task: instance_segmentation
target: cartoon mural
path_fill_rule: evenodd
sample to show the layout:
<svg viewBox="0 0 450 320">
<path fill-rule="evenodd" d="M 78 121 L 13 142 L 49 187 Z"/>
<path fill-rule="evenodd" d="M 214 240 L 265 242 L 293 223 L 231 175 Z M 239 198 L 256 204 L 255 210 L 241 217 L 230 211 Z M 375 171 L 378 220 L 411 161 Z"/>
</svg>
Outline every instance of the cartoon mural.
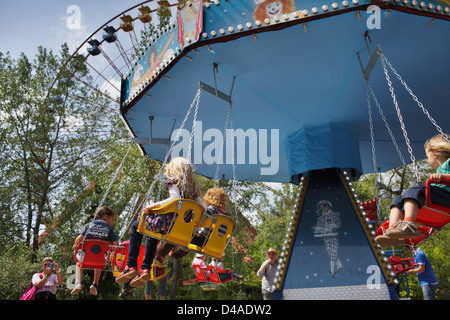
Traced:
<svg viewBox="0 0 450 320">
<path fill-rule="evenodd" d="M 256 7 L 255 6 L 254 17 L 255 21 L 258 20 L 263 21 L 267 18 L 272 19 L 277 18 L 275 17 L 281 18 L 283 14 L 291 13 L 295 10 L 294 1 L 292 0 L 254 0 Z"/>
</svg>

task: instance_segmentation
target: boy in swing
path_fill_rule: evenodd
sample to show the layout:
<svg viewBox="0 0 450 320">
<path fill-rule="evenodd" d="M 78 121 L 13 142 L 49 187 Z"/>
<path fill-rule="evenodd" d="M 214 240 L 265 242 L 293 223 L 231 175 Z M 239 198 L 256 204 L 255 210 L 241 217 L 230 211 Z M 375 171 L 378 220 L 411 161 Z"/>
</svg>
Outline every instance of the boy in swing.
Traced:
<svg viewBox="0 0 450 320">
<path fill-rule="evenodd" d="M 414 186 L 407 189 L 404 194 L 396 197 L 391 204 L 389 227 L 384 234 L 376 237 L 376 242 L 381 246 L 395 246 L 404 244 L 404 239 L 416 238 L 422 235 L 415 223 L 418 216 L 419 210 L 425 203 L 425 186 Z M 437 171 L 429 177 L 433 183 L 430 188 L 431 198 L 431 202 L 450 207 L 450 186 L 438 184 L 442 179 L 450 178 L 450 166 L 449 162 L 450 156 L 450 150 L 449 135 L 438 134 L 426 141 L 425 146 L 426 156 L 431 167 Z"/>
</svg>

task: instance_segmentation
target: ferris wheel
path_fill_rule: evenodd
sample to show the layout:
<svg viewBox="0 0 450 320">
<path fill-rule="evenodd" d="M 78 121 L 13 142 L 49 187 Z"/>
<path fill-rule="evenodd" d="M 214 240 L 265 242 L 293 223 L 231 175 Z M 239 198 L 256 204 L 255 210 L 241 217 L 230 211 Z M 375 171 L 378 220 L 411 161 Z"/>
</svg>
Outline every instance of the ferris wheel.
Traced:
<svg viewBox="0 0 450 320">
<path fill-rule="evenodd" d="M 172 23 L 173 11 L 180 5 L 179 1 L 165 1 L 146 0 L 118 14 L 100 26 L 81 43 L 66 62 L 48 90 L 47 97 L 52 102 L 57 102 L 62 100 L 58 87 L 59 83 L 76 83 L 88 91 L 100 94 L 104 101 L 96 104 L 112 117 L 120 116 L 119 105 L 121 90 L 121 80 L 126 77 L 129 72 L 134 69 L 140 52 L 151 42 L 153 38 L 157 38 L 161 31 L 157 26 L 163 26 L 165 22 L 168 28 Z M 89 81 L 77 75 L 77 68 L 80 64 L 87 69 L 90 76 Z M 70 64 L 75 64 L 75 68 L 69 68 Z M 84 102 L 89 103 L 93 102 L 85 99 Z M 107 123 L 110 119 L 104 119 Z"/>
</svg>

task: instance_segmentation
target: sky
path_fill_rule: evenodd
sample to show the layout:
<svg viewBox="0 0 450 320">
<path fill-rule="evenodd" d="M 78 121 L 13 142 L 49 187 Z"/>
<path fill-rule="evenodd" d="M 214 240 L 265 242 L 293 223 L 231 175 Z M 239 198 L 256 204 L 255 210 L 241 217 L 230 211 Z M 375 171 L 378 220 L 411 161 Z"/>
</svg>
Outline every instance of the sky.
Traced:
<svg viewBox="0 0 450 320">
<path fill-rule="evenodd" d="M 70 52 L 74 52 L 90 35 L 106 22 L 127 9 L 142 2 L 134 0 L 12 0 L 0 0 L 0 19 L 2 23 L 0 27 L 0 52 L 5 53 L 9 51 L 13 58 L 18 58 L 23 51 L 30 59 L 34 57 L 40 45 L 58 52 L 62 44 L 66 42 L 69 46 Z M 81 15 L 79 28 L 73 22 L 76 12 L 68 9 L 72 6 L 77 6 Z"/>
<path fill-rule="evenodd" d="M 49 49 L 55 53 L 59 52 L 62 44 L 67 43 L 71 53 L 75 52 L 88 37 L 107 22 L 127 9 L 144 2 L 143 0 L 0 0 L 0 52 L 4 53 L 9 52 L 13 59 L 18 59 L 23 52 L 31 61 L 36 56 L 39 45 Z M 74 24 L 76 12 L 74 8 L 80 13 L 79 25 Z M 279 184 L 267 184 L 274 188 L 279 188 Z M 86 54 L 85 47 L 79 53 Z M 110 94 L 116 91 L 109 89 Z M 153 9 L 153 1 L 149 6 Z M 173 4 L 175 0 L 169 0 Z"/>
</svg>

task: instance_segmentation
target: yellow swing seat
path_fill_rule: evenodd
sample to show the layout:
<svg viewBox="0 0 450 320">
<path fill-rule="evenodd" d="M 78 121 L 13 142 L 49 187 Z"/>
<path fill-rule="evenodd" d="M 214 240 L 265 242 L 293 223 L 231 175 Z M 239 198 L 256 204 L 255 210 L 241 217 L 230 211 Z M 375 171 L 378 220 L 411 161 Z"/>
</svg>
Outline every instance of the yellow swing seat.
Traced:
<svg viewBox="0 0 450 320">
<path fill-rule="evenodd" d="M 202 247 L 194 244 L 189 244 L 189 249 L 206 254 L 215 258 L 221 258 L 225 250 L 227 244 L 234 230 L 236 225 L 234 220 L 229 216 L 225 214 L 214 214 L 213 216 L 209 216 L 200 224 L 199 228 L 204 227 L 210 227 L 212 231 L 210 233 L 206 243 Z"/>
<path fill-rule="evenodd" d="M 151 213 L 160 215 L 177 212 L 176 213 L 171 229 L 166 234 L 154 232 L 147 229 L 145 220 L 146 216 L 145 211 L 141 216 L 137 231 L 142 234 L 155 238 L 159 240 L 182 246 L 187 248 L 191 240 L 194 229 L 197 227 L 206 209 L 199 203 L 193 200 L 187 199 L 183 199 L 180 208 L 177 208 L 181 199 L 175 199 L 161 207 L 152 210 Z"/>
</svg>

